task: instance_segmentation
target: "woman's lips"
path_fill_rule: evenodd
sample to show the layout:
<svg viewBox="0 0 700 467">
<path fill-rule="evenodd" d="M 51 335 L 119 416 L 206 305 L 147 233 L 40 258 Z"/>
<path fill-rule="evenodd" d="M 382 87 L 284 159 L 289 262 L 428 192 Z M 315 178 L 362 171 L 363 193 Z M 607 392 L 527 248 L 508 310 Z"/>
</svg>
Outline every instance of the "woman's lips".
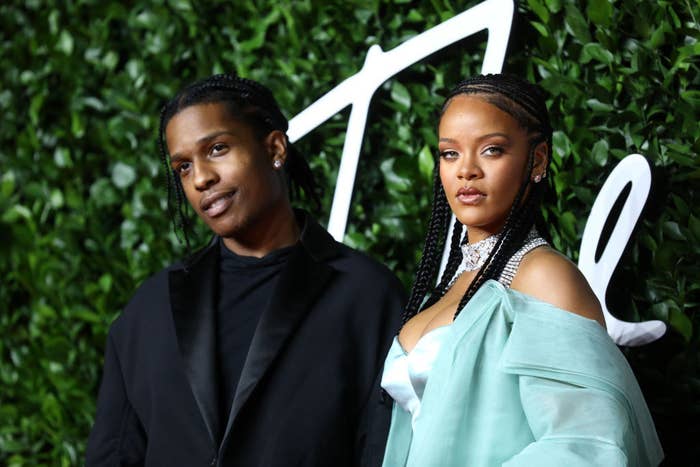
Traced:
<svg viewBox="0 0 700 467">
<path fill-rule="evenodd" d="M 486 195 L 478 190 L 474 188 L 467 188 L 463 187 L 458 190 L 456 198 L 463 204 L 466 205 L 476 205 L 485 199 Z"/>
<path fill-rule="evenodd" d="M 212 201 L 206 202 L 205 207 L 202 211 L 209 217 L 216 217 L 226 211 L 231 204 L 235 192 L 231 192 L 217 197 Z"/>
</svg>

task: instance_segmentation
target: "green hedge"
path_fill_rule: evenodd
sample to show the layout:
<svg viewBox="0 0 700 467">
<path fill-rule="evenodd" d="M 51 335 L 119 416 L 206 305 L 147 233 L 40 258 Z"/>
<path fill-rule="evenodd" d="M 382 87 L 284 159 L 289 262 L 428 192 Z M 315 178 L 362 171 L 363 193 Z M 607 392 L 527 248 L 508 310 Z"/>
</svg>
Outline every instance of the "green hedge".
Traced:
<svg viewBox="0 0 700 467">
<path fill-rule="evenodd" d="M 290 118 L 361 67 L 369 45 L 380 44 L 384 51 L 478 3 L 438 0 L 428 2 L 390 1 L 198 2 L 189 0 L 113 2 L 93 0 L 51 1 L 28 0 L 4 2 L 0 8 L 2 73 L 0 151 L 0 465 L 79 465 L 93 414 L 107 327 L 142 280 L 184 252 L 169 228 L 165 207 L 165 190 L 155 142 L 160 104 L 186 82 L 227 69 L 269 84 Z M 699 73 L 698 4 L 690 1 L 530 0 L 519 5 L 505 69 L 541 82 L 550 91 L 552 116 L 556 128 L 553 178 L 557 195 L 547 210 L 555 245 L 574 259 L 590 206 L 605 177 L 620 158 L 633 151 L 645 154 L 654 168 L 651 198 L 613 281 L 607 301 L 611 310 L 626 320 L 661 318 L 670 324 L 669 334 L 655 344 L 626 351 L 652 409 L 671 466 L 700 456 L 694 434 L 700 433 L 700 379 L 698 375 L 700 243 L 698 136 Z M 482 32 L 416 64 L 382 86 L 373 98 L 346 241 L 384 261 L 409 285 L 419 253 L 429 209 L 431 159 L 436 147 L 436 111 L 450 85 L 479 69 L 486 35 Z M 327 218 L 348 114 L 347 109 L 298 142 L 327 188 L 321 219 Z"/>
</svg>

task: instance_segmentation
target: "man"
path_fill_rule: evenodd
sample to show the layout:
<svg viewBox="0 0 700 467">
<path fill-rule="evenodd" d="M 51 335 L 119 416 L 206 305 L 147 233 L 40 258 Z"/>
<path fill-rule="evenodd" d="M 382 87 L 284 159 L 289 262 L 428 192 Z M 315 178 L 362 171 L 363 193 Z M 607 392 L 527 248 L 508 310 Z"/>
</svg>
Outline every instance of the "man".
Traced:
<svg viewBox="0 0 700 467">
<path fill-rule="evenodd" d="M 269 90 L 257 83 L 230 75 L 216 75 L 186 87 L 162 109 L 160 134 L 161 155 L 169 171 L 169 199 L 176 200 L 177 225 L 185 225 L 184 198 L 216 236 L 208 246 L 182 263 L 167 268 L 145 282 L 110 329 L 95 423 L 88 442 L 87 465 L 166 465 L 317 466 L 374 465 L 381 462 L 390 408 L 380 402 L 378 379 L 392 336 L 396 333 L 404 296 L 399 282 L 387 269 L 362 254 L 334 241 L 309 214 L 291 208 L 288 184 L 315 200 L 315 186 L 307 162 L 291 145 L 285 133 L 288 125 Z"/>
</svg>

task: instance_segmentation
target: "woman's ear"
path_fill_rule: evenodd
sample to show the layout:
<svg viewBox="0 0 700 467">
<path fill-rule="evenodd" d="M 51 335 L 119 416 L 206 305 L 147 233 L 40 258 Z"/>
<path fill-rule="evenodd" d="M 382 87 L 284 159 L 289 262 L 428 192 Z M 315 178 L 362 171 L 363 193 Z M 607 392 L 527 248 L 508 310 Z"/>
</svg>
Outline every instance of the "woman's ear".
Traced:
<svg viewBox="0 0 700 467">
<path fill-rule="evenodd" d="M 547 176 L 546 170 L 549 159 L 549 153 L 550 149 L 548 143 L 545 141 L 541 141 L 535 148 L 533 155 L 534 159 L 531 174 L 531 179 L 536 183 L 538 183 Z"/>
<path fill-rule="evenodd" d="M 285 133 L 279 130 L 272 130 L 266 137 L 264 143 L 267 152 L 271 159 L 272 163 L 275 168 L 281 168 L 285 163 L 287 156 L 287 138 Z"/>
</svg>

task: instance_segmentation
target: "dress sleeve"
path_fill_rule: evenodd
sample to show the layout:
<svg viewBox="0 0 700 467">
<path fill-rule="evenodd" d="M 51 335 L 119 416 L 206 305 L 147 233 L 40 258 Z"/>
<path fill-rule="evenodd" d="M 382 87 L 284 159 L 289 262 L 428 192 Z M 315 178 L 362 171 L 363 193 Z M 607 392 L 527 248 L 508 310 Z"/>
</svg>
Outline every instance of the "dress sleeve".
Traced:
<svg viewBox="0 0 700 467">
<path fill-rule="evenodd" d="M 503 370 L 518 377 L 521 405 L 535 441 L 505 464 L 509 466 L 532 465 L 553 466 L 558 465 L 657 466 L 664 457 L 650 413 L 635 377 L 625 358 L 600 325 L 578 315 L 543 304 L 522 305 L 515 317 L 510 335 L 501 357 L 500 365 Z"/>
<path fill-rule="evenodd" d="M 615 398 L 598 389 L 582 387 L 559 381 L 530 376 L 520 376 L 520 395 L 524 412 L 535 441 L 518 454 L 510 459 L 504 466 L 558 466 L 565 465 L 573 467 L 581 466 L 602 465 L 613 467 L 631 465 L 623 448 L 632 427 L 626 410 Z"/>
<path fill-rule="evenodd" d="M 130 466 L 143 466 L 146 444 L 146 436 L 141 424 L 127 396 L 120 364 L 115 346 L 110 334 L 107 341 L 102 381 L 99 391 L 95 421 L 88 440 L 86 454 L 86 463 L 87 467 Z"/>
</svg>

